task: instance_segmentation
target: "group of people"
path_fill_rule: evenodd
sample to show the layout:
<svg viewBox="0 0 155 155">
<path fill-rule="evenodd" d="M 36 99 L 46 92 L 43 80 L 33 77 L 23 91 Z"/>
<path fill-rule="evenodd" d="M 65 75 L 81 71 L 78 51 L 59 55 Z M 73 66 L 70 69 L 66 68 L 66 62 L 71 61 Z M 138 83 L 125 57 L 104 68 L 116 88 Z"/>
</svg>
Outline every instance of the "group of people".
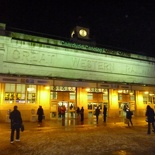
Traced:
<svg viewBox="0 0 155 155">
<path fill-rule="evenodd" d="M 16 141 L 20 141 L 20 131 L 23 124 L 21 123 L 23 123 L 20 111 L 19 111 L 17 106 L 14 106 L 14 108 L 12 112 L 10 112 L 10 116 L 9 117 L 11 121 L 11 129 L 10 142 L 11 144 L 14 143 L 14 139 L 15 132 L 16 130 L 16 139 L 15 139 Z M 39 106 L 38 110 L 37 111 L 39 127 L 41 124 L 43 119 L 44 113 L 42 106 Z"/>
<path fill-rule="evenodd" d="M 84 119 L 84 109 L 82 106 L 81 110 L 78 106 L 77 111 L 78 116 L 81 115 L 81 121 L 85 120 Z M 95 110 L 96 121 L 98 124 L 98 119 L 101 112 L 100 113 L 100 109 L 98 105 Z M 103 114 L 103 118 L 104 122 L 106 122 L 107 112 L 107 108 L 104 104 Z"/>
<path fill-rule="evenodd" d="M 81 116 L 81 122 L 85 121 L 84 120 L 84 108 L 82 106 L 81 110 L 78 106 L 76 112 L 77 112 L 77 116 Z"/>
<path fill-rule="evenodd" d="M 146 120 L 148 123 L 148 125 L 147 134 L 151 134 L 151 125 L 152 127 L 152 132 L 154 132 L 155 134 L 155 113 L 153 109 L 153 108 L 150 107 L 150 105 L 147 105 L 146 110 L 145 117 L 146 115 Z M 126 110 L 126 119 L 128 119 L 128 126 L 131 126 L 129 125 L 133 126 L 132 119 L 133 112 L 131 111 L 130 110 L 127 106 L 125 110 Z"/>
<path fill-rule="evenodd" d="M 11 112 L 9 117 L 11 121 L 11 129 L 10 142 L 13 143 L 14 141 L 14 134 L 16 130 L 16 141 L 20 141 L 20 131 L 22 123 L 23 123 L 20 111 L 19 111 L 17 106 L 14 106 L 14 110 Z M 152 126 L 152 132 L 154 132 L 155 134 L 155 127 L 154 122 L 155 124 L 155 113 L 153 109 L 148 105 L 147 104 L 146 113 L 147 114 L 145 114 L 147 118 L 148 126 L 147 134 L 151 134 L 151 124 Z M 38 120 L 39 126 L 42 122 L 42 120 L 44 115 L 44 111 L 42 107 L 43 106 L 39 106 L 38 111 L 37 109 Z M 133 126 L 132 120 L 132 116 L 133 114 L 127 106 L 125 110 L 126 112 L 126 117 L 129 121 L 128 122 L 128 126 L 130 126 L 130 124 Z M 80 110 L 79 106 L 76 111 L 78 116 L 80 115 L 81 117 L 81 122 L 85 121 L 84 120 L 84 110 L 83 106 Z M 107 108 L 104 104 L 103 113 L 103 121 L 106 122 L 107 112 Z M 98 107 L 96 107 L 95 111 L 96 119 L 97 124 L 98 122 L 98 118 L 100 114 L 100 108 Z M 65 112 L 65 109 L 62 108 L 62 114 L 66 113 Z"/>
<path fill-rule="evenodd" d="M 58 106 L 58 116 L 64 119 L 65 117 L 66 108 L 65 105 L 62 104 L 62 106 Z"/>
<path fill-rule="evenodd" d="M 81 110 L 78 106 L 76 111 L 78 116 L 80 115 L 81 117 L 81 122 L 85 121 L 84 120 L 84 109 L 82 106 Z M 96 121 L 98 125 L 98 119 L 101 112 L 100 113 L 100 109 L 98 105 L 95 110 Z M 103 121 L 106 122 L 107 112 L 107 108 L 104 104 L 103 115 Z"/>
<path fill-rule="evenodd" d="M 103 121 L 106 122 L 107 113 L 107 109 L 106 105 L 104 105 L 103 112 Z M 95 110 L 96 120 L 96 121 L 98 125 L 98 118 L 100 114 L 100 109 L 98 105 Z"/>
</svg>

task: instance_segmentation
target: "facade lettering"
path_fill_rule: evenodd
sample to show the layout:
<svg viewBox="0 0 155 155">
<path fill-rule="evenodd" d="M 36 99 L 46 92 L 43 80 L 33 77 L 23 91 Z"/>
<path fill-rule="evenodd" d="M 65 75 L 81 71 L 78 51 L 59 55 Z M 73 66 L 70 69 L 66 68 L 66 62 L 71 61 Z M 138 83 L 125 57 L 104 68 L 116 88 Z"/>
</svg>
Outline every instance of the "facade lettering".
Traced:
<svg viewBox="0 0 155 155">
<path fill-rule="evenodd" d="M 110 63 L 105 62 L 95 61 L 88 59 L 82 59 L 74 58 L 73 61 L 73 67 L 76 68 L 80 68 L 88 70 L 102 71 L 106 71 L 111 72 L 113 71 L 113 65 Z"/>
<path fill-rule="evenodd" d="M 31 54 L 30 59 L 30 63 L 38 63 L 36 62 L 40 59 L 39 58 L 37 54 L 39 52 L 32 51 Z"/>
<path fill-rule="evenodd" d="M 131 73 L 135 75 L 141 74 L 146 75 L 147 69 L 146 67 L 146 69 L 141 67 L 141 68 L 136 66 L 128 65 L 126 67 L 126 72 L 130 74 Z"/>
<path fill-rule="evenodd" d="M 7 56 L 7 60 L 10 61 L 20 63 L 35 64 L 53 65 L 53 64 L 55 60 L 56 55 L 54 54 L 49 54 L 51 53 L 45 54 L 42 52 L 34 51 L 18 50 L 11 49 L 10 51 L 9 49 L 9 52 Z"/>
<path fill-rule="evenodd" d="M 23 56 L 23 62 L 29 62 L 30 58 L 29 60 L 30 55 L 28 51 L 23 51 L 23 54 L 22 53 L 21 56 L 22 59 L 22 54 Z"/>
<path fill-rule="evenodd" d="M 14 50 L 12 54 L 12 58 L 15 59 L 20 59 L 20 52 L 18 50 Z"/>
</svg>

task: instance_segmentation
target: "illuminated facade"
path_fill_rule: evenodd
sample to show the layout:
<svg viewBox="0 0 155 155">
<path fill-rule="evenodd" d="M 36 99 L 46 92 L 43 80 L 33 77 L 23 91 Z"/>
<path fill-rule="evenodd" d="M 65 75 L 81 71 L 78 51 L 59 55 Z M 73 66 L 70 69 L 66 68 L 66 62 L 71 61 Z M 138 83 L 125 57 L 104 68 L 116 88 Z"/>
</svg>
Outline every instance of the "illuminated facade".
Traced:
<svg viewBox="0 0 155 155">
<path fill-rule="evenodd" d="M 5 31 L 5 24 L 0 24 L 0 93 L 0 121 L 8 121 L 8 114 L 10 109 L 12 110 L 14 105 L 17 105 L 22 113 L 23 120 L 35 121 L 37 108 L 42 105 L 45 112 L 46 119 L 55 119 L 59 118 L 59 114 L 58 109 L 62 104 L 66 106 L 66 118 L 76 118 L 76 108 L 84 106 L 85 112 L 85 118 L 92 119 L 96 106 L 100 106 L 101 112 L 105 104 L 108 108 L 108 117 L 123 117 L 123 107 L 126 103 L 134 113 L 135 116 L 144 116 L 145 114 L 146 105 L 149 104 L 154 108 L 155 102 L 154 97 L 155 85 L 155 58 L 145 56 L 106 49 L 64 41 L 41 37 L 21 33 Z"/>
</svg>

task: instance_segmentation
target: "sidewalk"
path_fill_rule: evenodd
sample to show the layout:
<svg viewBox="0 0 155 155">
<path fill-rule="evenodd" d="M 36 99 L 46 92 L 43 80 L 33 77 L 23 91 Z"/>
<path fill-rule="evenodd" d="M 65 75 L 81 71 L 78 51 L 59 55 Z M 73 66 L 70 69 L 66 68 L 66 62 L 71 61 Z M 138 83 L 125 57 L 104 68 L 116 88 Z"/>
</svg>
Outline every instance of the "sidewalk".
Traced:
<svg viewBox="0 0 155 155">
<path fill-rule="evenodd" d="M 61 120 L 43 120 L 42 126 L 38 126 L 38 122 L 23 122 L 25 126 L 25 131 L 21 133 L 21 141 L 19 142 L 14 141 L 14 143 L 10 145 L 10 123 L 0 123 L 0 155 L 6 155 L 10 154 L 17 155 L 66 155 L 70 154 L 73 155 L 133 155 L 153 155 L 155 151 L 154 145 L 153 141 L 155 140 L 155 133 L 147 134 L 147 122 L 145 122 L 145 117 L 133 117 L 133 127 L 128 127 L 127 124 L 124 124 L 123 118 L 107 118 L 107 123 L 105 123 L 100 119 L 97 125 L 95 119 L 90 119 L 92 120 L 85 119 L 83 124 L 77 119 L 71 119 L 63 121 Z"/>
<path fill-rule="evenodd" d="M 76 118 L 72 118 L 74 119 L 65 119 L 65 121 L 62 121 L 62 119 L 50 120 L 43 120 L 42 126 L 43 128 L 41 129 L 48 129 L 52 128 L 57 129 L 64 127 L 70 128 L 73 127 L 87 127 L 85 126 L 93 127 L 97 125 L 99 126 L 105 124 L 102 119 L 99 119 L 99 123 L 97 124 L 96 125 L 96 120 L 95 118 L 89 119 L 84 119 L 84 122 L 79 122 L 81 121 Z M 107 119 L 106 125 L 111 125 L 113 124 L 121 126 L 126 126 L 126 124 L 124 124 L 124 118 L 119 118 L 121 117 L 116 118 L 112 117 Z M 133 117 L 132 119 L 134 127 L 135 126 L 144 125 L 148 125 L 147 124 L 145 121 L 145 117 Z M 29 130 L 38 129 L 39 127 L 37 122 L 23 122 L 25 127 L 25 130 Z M 6 122 L 0 122 L 0 132 L 10 130 L 10 123 Z"/>
</svg>

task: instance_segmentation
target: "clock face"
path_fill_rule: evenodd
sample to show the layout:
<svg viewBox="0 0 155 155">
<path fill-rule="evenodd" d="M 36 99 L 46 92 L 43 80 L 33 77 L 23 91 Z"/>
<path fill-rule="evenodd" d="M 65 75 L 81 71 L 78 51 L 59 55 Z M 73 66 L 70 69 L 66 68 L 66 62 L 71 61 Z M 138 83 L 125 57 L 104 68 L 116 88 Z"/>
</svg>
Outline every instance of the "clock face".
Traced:
<svg viewBox="0 0 155 155">
<path fill-rule="evenodd" d="M 79 32 L 79 34 L 83 37 L 87 36 L 87 31 L 83 29 L 82 28 Z"/>
</svg>

